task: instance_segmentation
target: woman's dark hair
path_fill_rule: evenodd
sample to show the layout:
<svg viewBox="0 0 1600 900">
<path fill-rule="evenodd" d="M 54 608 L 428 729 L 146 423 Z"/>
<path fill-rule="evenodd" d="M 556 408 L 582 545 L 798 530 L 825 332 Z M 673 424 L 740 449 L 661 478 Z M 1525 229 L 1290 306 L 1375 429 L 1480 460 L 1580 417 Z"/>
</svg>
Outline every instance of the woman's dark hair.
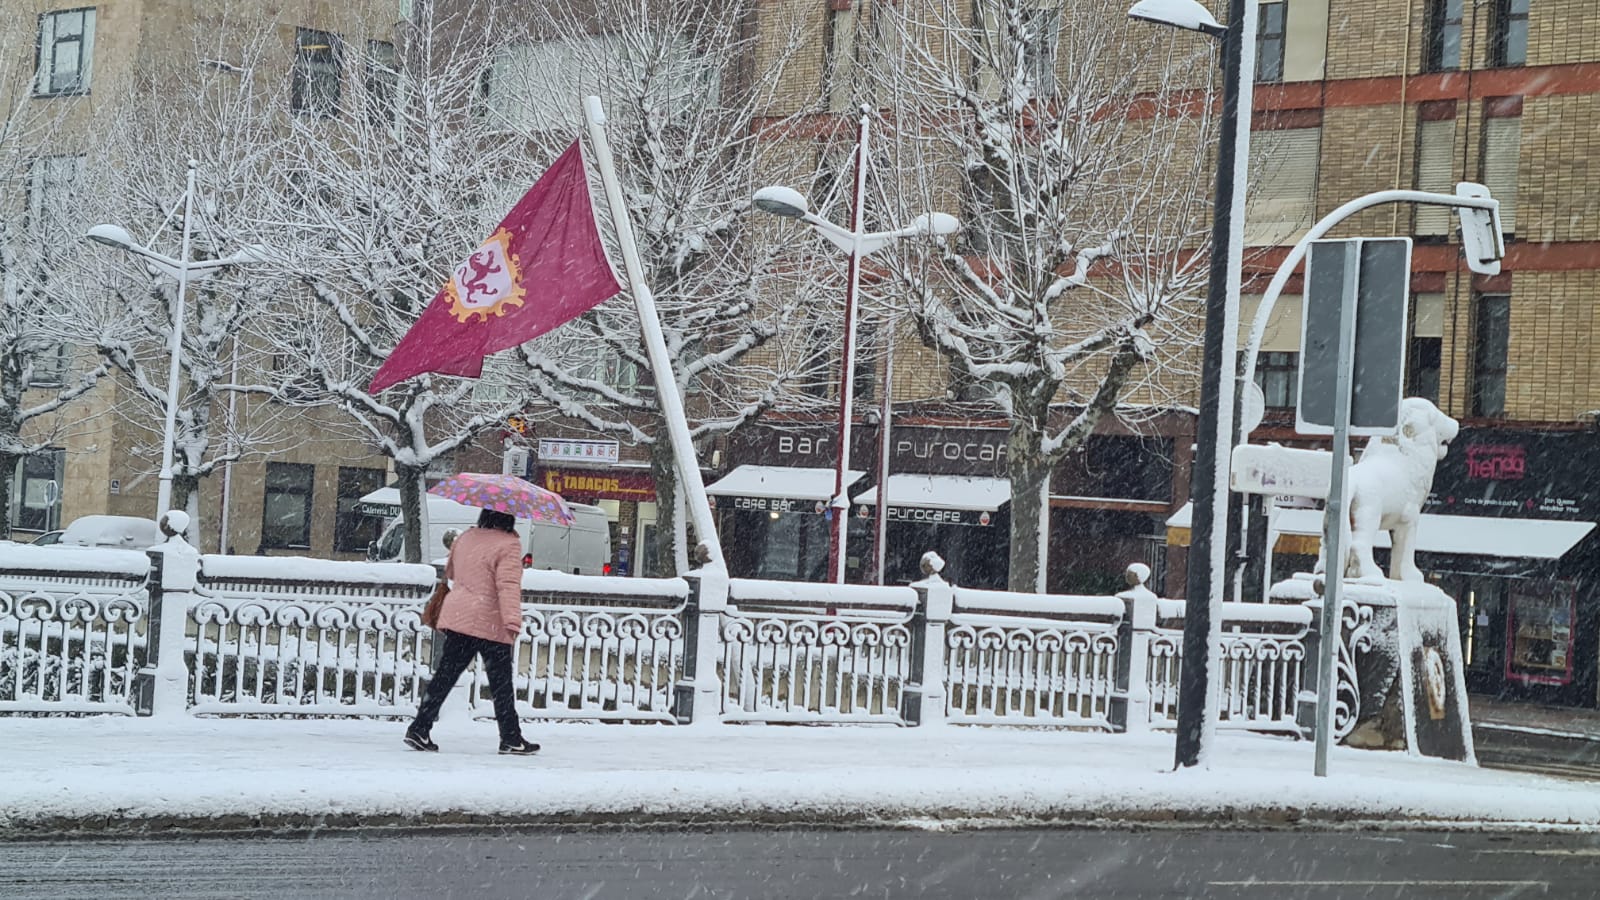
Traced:
<svg viewBox="0 0 1600 900">
<path fill-rule="evenodd" d="M 477 527 L 495 530 L 499 530 L 510 533 L 515 533 L 515 519 L 512 515 L 484 508 L 480 513 L 477 522 Z"/>
</svg>

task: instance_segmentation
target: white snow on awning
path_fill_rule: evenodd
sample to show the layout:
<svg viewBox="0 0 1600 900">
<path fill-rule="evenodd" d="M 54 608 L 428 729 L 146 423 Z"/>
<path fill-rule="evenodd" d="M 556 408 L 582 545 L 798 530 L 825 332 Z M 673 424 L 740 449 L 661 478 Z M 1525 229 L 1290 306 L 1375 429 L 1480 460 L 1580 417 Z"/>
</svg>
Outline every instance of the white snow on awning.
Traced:
<svg viewBox="0 0 1600 900">
<path fill-rule="evenodd" d="M 992 512 L 1011 499 L 1010 479 L 975 476 L 908 474 L 891 474 L 888 479 L 887 504 L 896 507 L 988 511 Z M 877 501 L 877 487 L 872 487 L 854 500 L 857 505 L 874 505 Z"/>
<path fill-rule="evenodd" d="M 400 505 L 400 493 L 397 487 L 390 486 L 377 489 L 359 498 L 360 503 L 390 505 L 397 507 Z"/>
<path fill-rule="evenodd" d="M 713 484 L 706 487 L 707 495 L 776 499 L 829 500 L 834 496 L 836 470 L 831 468 L 786 467 L 778 466 L 740 465 Z M 845 482 L 846 488 L 865 474 L 859 471 L 847 471 Z"/>
<path fill-rule="evenodd" d="M 1191 502 L 1184 504 L 1165 521 L 1166 527 L 1187 529 L 1191 527 L 1193 507 Z"/>
<path fill-rule="evenodd" d="M 1595 522 L 1422 514 L 1418 528 L 1417 549 L 1423 552 L 1478 556 L 1533 559 L 1558 559 L 1596 527 Z M 1321 535 L 1324 512 L 1313 509 L 1286 509 L 1278 511 L 1274 530 L 1280 534 Z M 1390 547 L 1388 532 L 1379 531 L 1376 546 Z"/>
</svg>

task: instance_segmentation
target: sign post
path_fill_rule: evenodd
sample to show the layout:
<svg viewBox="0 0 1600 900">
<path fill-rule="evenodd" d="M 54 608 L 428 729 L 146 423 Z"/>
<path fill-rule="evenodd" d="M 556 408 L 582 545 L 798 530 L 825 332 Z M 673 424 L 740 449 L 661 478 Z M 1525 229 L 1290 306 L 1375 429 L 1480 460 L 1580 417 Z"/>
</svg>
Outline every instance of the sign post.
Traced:
<svg viewBox="0 0 1600 900">
<path fill-rule="evenodd" d="M 1347 523 L 1347 478 L 1350 434 L 1389 435 L 1397 429 L 1404 372 L 1404 345 L 1411 244 L 1410 239 L 1352 240 L 1312 242 L 1307 268 L 1307 298 L 1303 326 L 1297 432 L 1332 435 L 1332 459 L 1322 535 L 1324 566 L 1320 630 L 1314 772 L 1326 777 L 1333 732 L 1337 652 L 1341 633 L 1342 591 Z"/>
</svg>

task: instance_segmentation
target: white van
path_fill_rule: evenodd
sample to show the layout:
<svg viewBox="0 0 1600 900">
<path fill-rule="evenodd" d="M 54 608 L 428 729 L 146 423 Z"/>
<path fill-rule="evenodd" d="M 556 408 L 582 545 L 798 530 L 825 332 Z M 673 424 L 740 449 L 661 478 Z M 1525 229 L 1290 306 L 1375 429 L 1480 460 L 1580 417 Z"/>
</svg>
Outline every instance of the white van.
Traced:
<svg viewBox="0 0 1600 900">
<path fill-rule="evenodd" d="M 588 575 L 610 575 L 611 547 L 608 520 L 604 510 L 596 506 L 568 502 L 576 521 L 570 526 L 517 519 L 516 530 L 524 545 L 524 567 Z M 405 558 L 403 518 L 399 514 L 399 493 L 397 488 L 386 487 L 362 496 L 359 509 L 366 514 L 394 517 L 379 538 L 369 546 L 368 559 L 375 561 L 397 561 Z M 433 495 L 425 495 L 428 506 L 428 537 L 423 559 L 429 561 L 444 558 L 448 553 L 444 540 L 446 533 L 453 531 L 458 534 L 475 525 L 481 510 Z"/>
</svg>

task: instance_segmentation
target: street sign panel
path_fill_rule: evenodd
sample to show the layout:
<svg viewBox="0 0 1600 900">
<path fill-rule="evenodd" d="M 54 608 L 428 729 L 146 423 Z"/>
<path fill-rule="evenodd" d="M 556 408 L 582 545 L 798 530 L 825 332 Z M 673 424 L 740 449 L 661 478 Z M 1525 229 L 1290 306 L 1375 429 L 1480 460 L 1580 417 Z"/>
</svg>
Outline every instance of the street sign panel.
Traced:
<svg viewBox="0 0 1600 900">
<path fill-rule="evenodd" d="M 1409 284 L 1412 242 L 1407 238 L 1314 241 L 1308 251 L 1301 351 L 1297 431 L 1307 434 L 1333 434 L 1337 390 L 1339 321 L 1348 266 L 1356 267 L 1356 327 L 1353 359 L 1350 434 L 1357 435 L 1392 434 L 1396 430 L 1404 384 Z"/>
</svg>

